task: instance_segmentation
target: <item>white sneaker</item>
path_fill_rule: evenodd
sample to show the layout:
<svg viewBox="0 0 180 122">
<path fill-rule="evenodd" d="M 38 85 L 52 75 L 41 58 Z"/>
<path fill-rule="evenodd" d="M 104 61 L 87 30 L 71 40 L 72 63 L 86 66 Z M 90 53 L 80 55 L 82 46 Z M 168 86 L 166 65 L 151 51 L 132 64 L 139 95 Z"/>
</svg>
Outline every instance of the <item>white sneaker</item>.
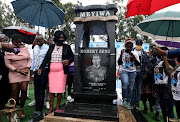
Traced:
<svg viewBox="0 0 180 122">
<path fill-rule="evenodd" d="M 47 110 L 48 108 L 49 110 L 50 106 L 49 102 L 45 102 L 45 106 Z"/>
<path fill-rule="evenodd" d="M 35 106 L 36 103 L 34 99 L 32 102 L 27 105 L 29 106 Z"/>
<path fill-rule="evenodd" d="M 70 96 L 68 96 L 67 99 L 69 101 L 73 98 Z"/>
<path fill-rule="evenodd" d="M 74 99 L 73 97 L 70 101 L 69 99 L 69 102 L 73 102 L 74 100 Z"/>
</svg>

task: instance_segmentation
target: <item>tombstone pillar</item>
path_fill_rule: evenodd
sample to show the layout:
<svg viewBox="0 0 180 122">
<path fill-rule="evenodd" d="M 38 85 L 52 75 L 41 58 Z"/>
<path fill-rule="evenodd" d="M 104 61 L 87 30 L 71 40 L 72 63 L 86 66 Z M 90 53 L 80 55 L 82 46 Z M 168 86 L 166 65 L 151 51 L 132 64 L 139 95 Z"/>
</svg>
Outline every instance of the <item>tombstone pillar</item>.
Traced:
<svg viewBox="0 0 180 122">
<path fill-rule="evenodd" d="M 118 121 L 117 107 L 113 103 L 113 99 L 117 99 L 116 88 L 116 67 L 115 32 L 115 25 L 118 19 L 118 18 L 115 14 L 117 11 L 117 6 L 114 4 L 110 4 L 108 5 L 100 5 L 80 6 L 76 6 L 75 10 L 77 17 L 74 18 L 74 22 L 76 25 L 75 39 L 74 68 L 74 79 L 73 84 L 74 88 L 73 95 L 74 101 L 73 103 L 69 103 L 61 108 L 61 110 L 55 111 L 54 115 L 59 116 L 67 116 L 92 119 L 109 120 Z M 99 48 L 90 48 L 89 43 L 92 35 L 103 35 L 107 36 L 107 47 Z"/>
</svg>

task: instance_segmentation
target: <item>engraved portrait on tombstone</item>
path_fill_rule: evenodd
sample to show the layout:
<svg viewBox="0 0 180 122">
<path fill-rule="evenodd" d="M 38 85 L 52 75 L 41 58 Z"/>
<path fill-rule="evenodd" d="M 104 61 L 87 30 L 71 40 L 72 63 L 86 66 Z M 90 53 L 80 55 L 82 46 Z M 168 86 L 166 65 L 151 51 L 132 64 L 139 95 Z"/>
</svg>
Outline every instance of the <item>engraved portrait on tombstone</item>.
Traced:
<svg viewBox="0 0 180 122">
<path fill-rule="evenodd" d="M 101 60 L 99 55 L 95 54 L 96 55 L 93 55 L 92 61 L 93 65 L 86 68 L 86 74 L 88 79 L 93 82 L 99 82 L 103 81 L 106 77 L 106 71 L 107 71 L 106 67 L 102 66 L 101 65 Z"/>
</svg>

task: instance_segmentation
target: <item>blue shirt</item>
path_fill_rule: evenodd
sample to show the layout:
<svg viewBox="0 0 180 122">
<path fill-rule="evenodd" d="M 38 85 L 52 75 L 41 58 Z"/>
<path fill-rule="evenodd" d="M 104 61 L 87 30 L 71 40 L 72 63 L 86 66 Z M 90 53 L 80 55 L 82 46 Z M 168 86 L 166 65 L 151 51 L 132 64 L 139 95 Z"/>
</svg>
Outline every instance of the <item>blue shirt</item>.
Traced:
<svg viewBox="0 0 180 122">
<path fill-rule="evenodd" d="M 179 54 L 180 56 L 180 49 L 171 49 L 173 50 L 168 50 L 167 53 L 167 57 L 170 58 L 175 58 L 180 57 Z"/>
<path fill-rule="evenodd" d="M 35 46 L 33 50 L 33 57 L 32 61 L 31 68 L 30 70 L 37 71 L 39 68 L 44 59 L 49 48 L 49 46 L 45 44 L 43 44 L 40 48 L 39 62 L 38 68 L 36 65 L 36 59 L 39 47 L 38 45 Z M 44 67 L 47 68 L 47 67 L 48 66 Z"/>
</svg>

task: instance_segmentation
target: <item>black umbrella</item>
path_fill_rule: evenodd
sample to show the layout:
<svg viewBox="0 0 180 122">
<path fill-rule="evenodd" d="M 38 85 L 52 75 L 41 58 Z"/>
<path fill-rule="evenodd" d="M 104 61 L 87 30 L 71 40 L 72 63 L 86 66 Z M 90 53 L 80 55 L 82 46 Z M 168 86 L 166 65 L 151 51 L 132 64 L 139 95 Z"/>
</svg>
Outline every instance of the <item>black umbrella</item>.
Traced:
<svg viewBox="0 0 180 122">
<path fill-rule="evenodd" d="M 18 26 L 11 26 L 7 27 L 3 29 L 3 33 L 7 36 L 11 38 L 12 35 L 14 34 L 18 34 L 22 36 L 22 41 L 27 44 L 32 44 L 35 38 L 36 32 L 36 31 L 30 28 Z"/>
</svg>

